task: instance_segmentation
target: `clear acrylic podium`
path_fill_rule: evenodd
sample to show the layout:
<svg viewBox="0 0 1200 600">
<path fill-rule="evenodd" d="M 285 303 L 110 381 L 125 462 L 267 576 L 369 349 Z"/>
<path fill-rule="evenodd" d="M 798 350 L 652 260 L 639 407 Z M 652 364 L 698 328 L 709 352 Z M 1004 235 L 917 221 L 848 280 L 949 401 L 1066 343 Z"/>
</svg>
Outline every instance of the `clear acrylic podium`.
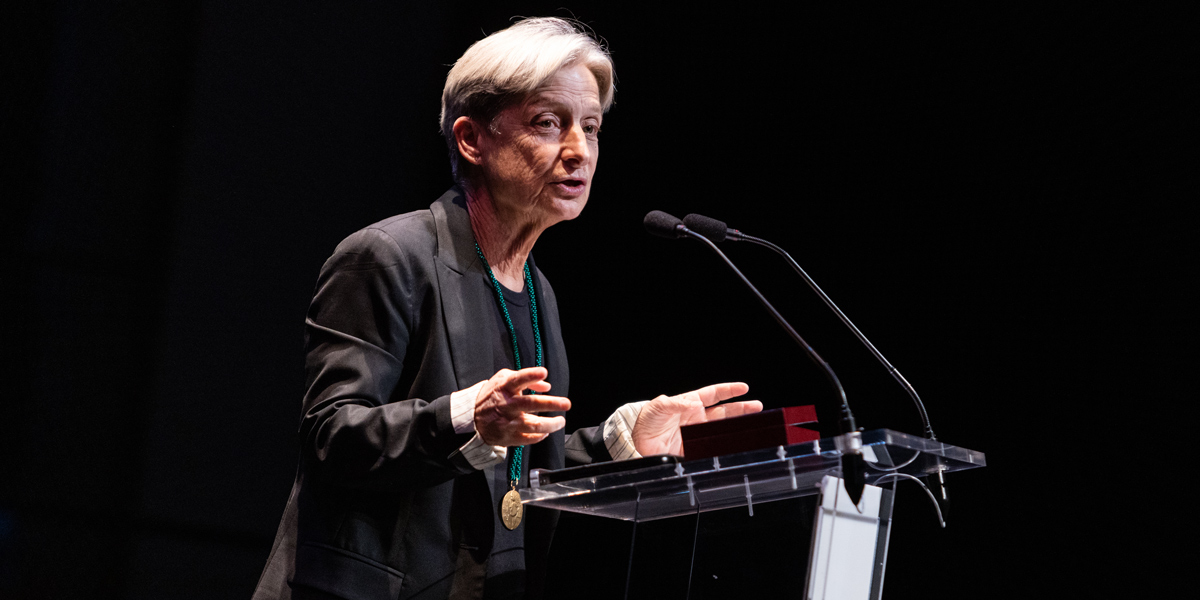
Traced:
<svg viewBox="0 0 1200 600">
<path fill-rule="evenodd" d="M 812 544 L 808 598 L 856 597 L 877 598 L 881 595 L 892 503 L 894 482 L 942 472 L 946 473 L 985 466 L 985 454 L 886 429 L 862 432 L 862 447 L 867 466 L 866 484 L 883 488 L 873 492 L 875 516 L 867 518 L 844 496 L 844 488 L 830 486 L 828 476 L 839 477 L 842 452 L 833 438 L 696 460 L 673 457 L 656 457 L 555 471 L 536 470 L 530 473 L 530 486 L 520 492 L 526 506 L 538 506 L 638 523 L 680 516 L 697 516 L 702 512 L 744 506 L 752 517 L 757 504 L 822 493 L 823 481 L 828 499 L 817 506 Z M 871 542 L 875 555 L 869 562 L 870 594 L 839 594 L 831 582 L 825 594 L 814 590 L 814 568 L 834 571 L 851 563 L 849 545 L 830 536 L 834 523 L 871 521 L 878 538 Z M 854 529 L 855 525 L 840 526 L 843 537 Z"/>
</svg>

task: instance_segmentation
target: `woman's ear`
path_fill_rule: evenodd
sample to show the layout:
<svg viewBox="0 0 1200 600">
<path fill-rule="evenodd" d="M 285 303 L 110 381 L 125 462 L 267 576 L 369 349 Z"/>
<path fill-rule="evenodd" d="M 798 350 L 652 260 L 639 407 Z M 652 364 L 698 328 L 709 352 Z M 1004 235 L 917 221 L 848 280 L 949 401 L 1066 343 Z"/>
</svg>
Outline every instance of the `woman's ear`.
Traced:
<svg viewBox="0 0 1200 600">
<path fill-rule="evenodd" d="M 453 125 L 452 129 L 460 155 L 467 161 L 473 165 L 479 166 L 482 161 L 482 138 L 486 133 L 481 125 L 465 115 L 457 118 Z"/>
</svg>

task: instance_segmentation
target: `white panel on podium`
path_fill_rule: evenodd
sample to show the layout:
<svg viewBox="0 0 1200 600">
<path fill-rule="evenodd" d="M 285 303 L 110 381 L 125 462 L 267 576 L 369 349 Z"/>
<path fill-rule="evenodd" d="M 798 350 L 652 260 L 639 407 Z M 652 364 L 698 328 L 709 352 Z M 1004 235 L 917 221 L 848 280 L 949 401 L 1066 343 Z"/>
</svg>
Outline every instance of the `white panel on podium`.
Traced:
<svg viewBox="0 0 1200 600">
<path fill-rule="evenodd" d="M 815 520 L 805 596 L 806 600 L 876 600 L 880 597 L 886 556 L 893 491 L 870 485 L 865 486 L 859 505 L 855 505 L 849 497 L 841 479 L 826 475 L 821 482 L 821 498 Z"/>
</svg>

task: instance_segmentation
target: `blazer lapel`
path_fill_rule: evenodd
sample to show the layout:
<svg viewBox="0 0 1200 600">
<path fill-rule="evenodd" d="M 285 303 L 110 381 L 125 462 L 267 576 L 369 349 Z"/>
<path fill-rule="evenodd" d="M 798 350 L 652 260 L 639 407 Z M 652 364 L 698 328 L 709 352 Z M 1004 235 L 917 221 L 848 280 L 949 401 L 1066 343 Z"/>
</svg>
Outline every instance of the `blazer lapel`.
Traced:
<svg viewBox="0 0 1200 600">
<path fill-rule="evenodd" d="M 473 234 L 470 227 L 465 198 L 457 188 L 452 188 L 430 206 L 437 234 L 436 266 L 444 323 L 447 332 L 457 389 L 464 389 L 492 376 L 494 361 L 491 340 L 487 335 L 481 335 L 479 323 L 490 315 L 489 311 L 495 310 L 493 292 L 482 283 L 486 275 L 475 251 Z M 481 471 L 490 499 L 486 506 L 482 505 L 470 510 L 488 511 L 497 510 L 499 498 L 495 496 L 495 468 L 489 467 Z M 481 547 L 491 547 L 493 531 L 487 526 L 479 531 Z"/>
<path fill-rule="evenodd" d="M 485 273 L 474 248 L 474 237 L 470 227 L 465 197 L 454 187 L 431 205 L 437 234 L 437 267 L 439 294 L 442 303 L 444 324 L 448 335 L 457 388 L 464 389 L 493 375 L 494 358 L 490 338 L 480 334 L 479 322 L 487 322 L 495 303 L 491 290 L 482 284 Z"/>
</svg>

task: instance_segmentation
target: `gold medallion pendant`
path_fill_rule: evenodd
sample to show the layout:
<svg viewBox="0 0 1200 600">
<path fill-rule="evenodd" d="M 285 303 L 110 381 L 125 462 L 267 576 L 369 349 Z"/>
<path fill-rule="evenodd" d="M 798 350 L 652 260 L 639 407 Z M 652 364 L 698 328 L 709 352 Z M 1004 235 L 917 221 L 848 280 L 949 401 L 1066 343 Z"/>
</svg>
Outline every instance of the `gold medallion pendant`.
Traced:
<svg viewBox="0 0 1200 600">
<path fill-rule="evenodd" d="M 509 491 L 503 496 L 500 507 L 500 513 L 502 521 L 505 527 L 510 530 L 514 530 L 520 525 L 523 515 L 523 506 L 518 492 L 514 489 Z"/>
</svg>

